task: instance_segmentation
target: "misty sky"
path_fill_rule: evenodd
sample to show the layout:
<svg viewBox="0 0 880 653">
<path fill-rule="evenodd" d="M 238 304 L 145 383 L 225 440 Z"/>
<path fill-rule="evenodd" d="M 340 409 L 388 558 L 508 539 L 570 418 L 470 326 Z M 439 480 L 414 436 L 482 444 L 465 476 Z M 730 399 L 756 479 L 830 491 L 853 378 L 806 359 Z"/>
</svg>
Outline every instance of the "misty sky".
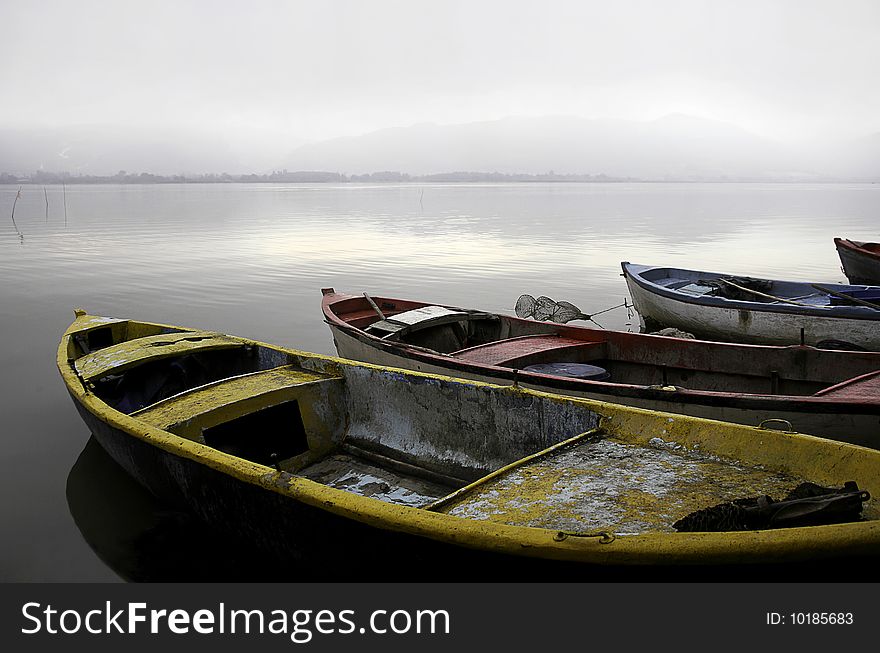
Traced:
<svg viewBox="0 0 880 653">
<path fill-rule="evenodd" d="M 302 142 L 422 122 L 453 123 L 495 119 L 507 116 L 564 115 L 649 120 L 675 111 L 735 123 L 762 136 L 792 140 L 857 136 L 880 130 L 880 3 L 875 0 L 725 1 L 494 1 L 344 0 L 221 2 L 175 0 L 171 2 L 3 0 L 0 9 L 3 36 L 0 40 L 0 128 L 93 125 L 214 129 L 243 134 L 282 134 Z"/>
</svg>

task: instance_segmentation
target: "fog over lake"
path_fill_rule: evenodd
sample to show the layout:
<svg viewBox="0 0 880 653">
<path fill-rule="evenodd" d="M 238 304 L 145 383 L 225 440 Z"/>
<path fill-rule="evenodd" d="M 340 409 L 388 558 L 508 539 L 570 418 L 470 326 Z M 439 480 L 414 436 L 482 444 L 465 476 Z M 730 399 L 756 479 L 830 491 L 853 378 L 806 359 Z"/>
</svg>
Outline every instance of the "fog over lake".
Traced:
<svg viewBox="0 0 880 653">
<path fill-rule="evenodd" d="M 245 6 L 201 0 L 153 2 L 146 12 L 141 2 L 48 1 L 0 5 L 0 20 L 6 28 L 0 47 L 0 85 L 7 100 L 0 107 L 0 172 L 24 175 L 40 170 L 107 176 L 121 170 L 159 174 L 264 173 L 273 169 L 312 170 L 358 174 L 388 170 L 417 174 L 461 170 L 618 175 L 643 178 L 876 179 L 880 173 L 880 88 L 875 82 L 880 43 L 876 36 L 880 5 L 870 0 L 753 1 L 633 0 L 612 3 L 551 0 L 541 3 L 492 0 L 333 2 L 265 0 Z"/>
</svg>

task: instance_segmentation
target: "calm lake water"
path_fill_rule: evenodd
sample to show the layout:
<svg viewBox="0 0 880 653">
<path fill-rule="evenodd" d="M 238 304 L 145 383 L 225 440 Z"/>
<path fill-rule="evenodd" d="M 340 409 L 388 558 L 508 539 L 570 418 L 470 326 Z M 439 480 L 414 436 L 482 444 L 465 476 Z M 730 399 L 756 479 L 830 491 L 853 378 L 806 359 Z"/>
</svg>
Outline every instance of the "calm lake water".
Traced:
<svg viewBox="0 0 880 653">
<path fill-rule="evenodd" d="M 832 240 L 835 235 L 876 241 L 880 227 L 880 184 L 615 184 L 185 185 L 24 186 L 11 220 L 17 186 L 0 186 L 0 340 L 3 475 L 0 487 L 0 581 L 95 581 L 252 576 L 261 571 L 245 572 L 249 551 L 232 546 L 197 560 L 167 554 L 181 541 L 207 544 L 191 550 L 214 550 L 212 535 L 183 515 L 157 503 L 124 475 L 91 439 L 63 387 L 54 362 L 59 339 L 79 306 L 95 313 L 211 329 L 321 353 L 336 353 L 320 312 L 321 287 L 409 298 L 511 313 L 522 292 L 569 301 L 589 314 L 621 303 L 627 294 L 618 263 L 623 260 L 819 282 L 844 281 Z M 637 330 L 637 320 L 618 308 L 597 319 L 606 328 Z"/>
</svg>

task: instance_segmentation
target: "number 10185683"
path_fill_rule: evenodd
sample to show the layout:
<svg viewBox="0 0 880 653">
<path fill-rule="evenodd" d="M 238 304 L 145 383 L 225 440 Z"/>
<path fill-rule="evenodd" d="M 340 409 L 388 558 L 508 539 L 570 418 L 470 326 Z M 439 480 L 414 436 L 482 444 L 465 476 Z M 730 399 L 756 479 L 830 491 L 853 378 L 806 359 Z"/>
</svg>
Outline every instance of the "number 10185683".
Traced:
<svg viewBox="0 0 880 653">
<path fill-rule="evenodd" d="M 850 625 L 854 623 L 854 615 L 850 612 L 793 612 L 784 614 L 776 612 L 768 612 L 766 615 L 766 624 L 771 625 Z"/>
</svg>

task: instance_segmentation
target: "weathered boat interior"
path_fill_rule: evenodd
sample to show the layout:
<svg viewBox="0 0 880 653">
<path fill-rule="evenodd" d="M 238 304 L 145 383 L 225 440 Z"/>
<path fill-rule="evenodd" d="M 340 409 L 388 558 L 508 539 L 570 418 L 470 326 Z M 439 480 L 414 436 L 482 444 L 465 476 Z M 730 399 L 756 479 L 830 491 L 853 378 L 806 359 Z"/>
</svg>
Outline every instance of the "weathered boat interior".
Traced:
<svg viewBox="0 0 880 653">
<path fill-rule="evenodd" d="M 488 386 L 432 376 L 404 376 L 394 370 L 286 352 L 217 333 L 161 328 L 141 324 L 98 319 L 68 342 L 68 359 L 88 389 L 117 409 L 155 427 L 230 454 L 339 489 L 391 503 L 467 517 L 580 533 L 599 528 L 625 533 L 670 531 L 674 523 L 691 511 L 734 499 L 786 492 L 803 480 L 795 473 L 768 464 L 760 447 L 755 462 L 734 462 L 701 448 L 699 437 L 711 443 L 713 434 L 701 432 L 692 448 L 665 438 L 671 420 L 654 419 L 648 412 L 624 424 L 575 400 L 511 389 L 490 391 Z M 874 502 L 869 502 L 865 518 L 880 518 Z M 475 333 L 502 321 L 485 317 Z"/>
<path fill-rule="evenodd" d="M 672 268 L 649 268 L 638 273 L 638 277 L 662 288 L 697 298 L 715 297 L 725 299 L 762 304 L 809 308 L 860 306 L 870 305 L 880 299 L 878 288 L 861 284 L 848 285 L 842 284 L 818 284 L 727 275 Z"/>
<path fill-rule="evenodd" d="M 880 255 L 880 243 L 874 242 L 864 242 L 850 241 L 854 242 L 862 249 L 873 254 L 877 254 Z"/>
<path fill-rule="evenodd" d="M 570 446 L 547 456 L 515 468 L 437 504 L 436 509 L 461 517 L 581 533 L 604 529 L 619 535 L 649 532 L 672 532 L 676 521 L 691 513 L 723 502 L 764 495 L 783 496 L 803 481 L 792 475 L 755 466 L 731 464 L 695 450 L 689 450 L 658 439 L 647 446 L 634 444 L 623 438 L 596 438 Z"/>
<path fill-rule="evenodd" d="M 399 342 L 465 363 L 495 366 L 621 384 L 644 386 L 675 386 L 694 390 L 798 396 L 810 396 L 878 370 L 877 357 L 852 355 L 845 366 L 830 351 L 809 347 L 763 349 L 759 357 L 750 347 L 721 346 L 707 342 L 653 338 L 649 340 L 622 332 L 581 329 L 487 313 L 379 299 L 382 318 L 362 300 L 356 298 L 334 304 L 338 316 L 352 326 L 389 342 Z"/>
<path fill-rule="evenodd" d="M 839 247 L 843 246 L 849 248 L 861 251 L 870 255 L 875 255 L 880 256 L 880 243 L 876 242 L 849 240 L 851 239 L 834 238 L 835 244 Z"/>
<path fill-rule="evenodd" d="M 663 288 L 698 297 L 709 296 L 759 303 L 777 304 L 795 301 L 806 306 L 827 306 L 832 302 L 829 294 L 814 288 L 809 284 L 803 283 L 715 274 L 672 268 L 652 268 L 639 273 L 640 277 Z"/>
<path fill-rule="evenodd" d="M 517 393 L 493 394 L 471 384 L 451 384 L 446 394 L 436 392 L 440 381 L 426 380 L 419 383 L 400 383 L 396 373 L 366 366 L 341 366 L 322 358 L 296 355 L 213 332 L 152 328 L 146 325 L 116 321 L 99 323 L 71 338 L 67 354 L 84 385 L 110 406 L 161 429 L 251 461 L 308 477 L 326 484 L 410 505 L 425 504 L 505 464 L 596 426 L 600 416 L 566 404 Z"/>
</svg>

